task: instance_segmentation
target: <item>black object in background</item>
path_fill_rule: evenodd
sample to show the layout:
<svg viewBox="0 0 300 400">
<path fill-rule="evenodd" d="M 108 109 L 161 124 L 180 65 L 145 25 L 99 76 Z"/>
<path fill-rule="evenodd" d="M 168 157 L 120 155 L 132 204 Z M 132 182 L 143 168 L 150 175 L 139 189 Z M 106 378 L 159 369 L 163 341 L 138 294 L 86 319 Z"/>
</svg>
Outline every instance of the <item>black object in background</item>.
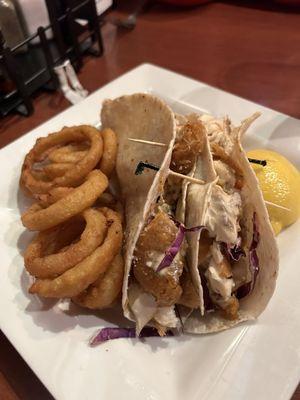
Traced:
<svg viewBox="0 0 300 400">
<path fill-rule="evenodd" d="M 60 53 L 63 55 L 68 47 L 72 46 L 75 54 L 75 67 L 80 67 L 82 64 L 82 52 L 85 51 L 87 46 L 92 53 L 98 56 L 103 53 L 103 45 L 99 25 L 95 1 L 69 0 L 45 0 L 48 10 L 49 16 L 53 31 Z M 91 33 L 90 38 L 92 45 L 90 46 L 87 44 L 84 46 L 80 38 L 87 31 Z M 87 20 L 87 26 L 82 26 L 77 20 Z M 67 18 L 61 19 L 61 15 L 65 15 Z M 96 43 L 98 48 L 94 47 Z M 83 42 L 86 41 L 84 37 Z"/>
<path fill-rule="evenodd" d="M 103 52 L 103 44 L 96 7 L 95 0 L 45 0 L 49 12 L 50 25 L 38 28 L 38 32 L 12 48 L 8 46 L 0 30 L 0 68 L 3 72 L 2 81 L 0 87 L 0 118 L 12 111 L 16 111 L 26 116 L 33 113 L 32 95 L 39 89 L 56 90 L 58 86 L 58 81 L 53 67 L 66 59 L 70 59 L 77 71 L 82 66 L 84 53 L 87 51 L 96 56 L 101 56 Z M 53 32 L 53 40 L 46 39 L 46 32 L 51 28 Z M 85 25 L 80 24 L 76 19 L 87 20 Z M 7 94 L 6 90 L 8 87 L 13 88 Z M 38 36 L 39 42 L 34 41 Z M 25 51 L 19 52 L 22 47 Z"/>
</svg>

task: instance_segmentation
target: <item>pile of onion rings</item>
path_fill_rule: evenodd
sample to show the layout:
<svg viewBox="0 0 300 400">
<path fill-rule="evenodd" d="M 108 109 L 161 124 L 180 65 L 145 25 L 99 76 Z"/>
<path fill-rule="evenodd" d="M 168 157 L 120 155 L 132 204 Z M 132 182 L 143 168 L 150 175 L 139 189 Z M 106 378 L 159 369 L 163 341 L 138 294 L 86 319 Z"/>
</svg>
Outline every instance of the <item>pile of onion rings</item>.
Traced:
<svg viewBox="0 0 300 400">
<path fill-rule="evenodd" d="M 122 252 L 123 224 L 123 211 L 121 205 L 108 190 L 110 177 L 114 171 L 118 145 L 115 133 L 109 129 L 99 131 L 92 126 L 82 125 L 71 127 L 65 127 L 60 131 L 38 139 L 34 146 L 26 156 L 22 167 L 20 185 L 25 193 L 33 198 L 34 202 L 21 217 L 22 223 L 27 229 L 38 232 L 24 253 L 25 269 L 36 279 L 29 289 L 30 293 L 45 297 L 60 298 L 69 298 L 81 306 L 93 309 L 102 309 L 111 306 L 119 296 L 122 285 L 124 270 Z"/>
</svg>

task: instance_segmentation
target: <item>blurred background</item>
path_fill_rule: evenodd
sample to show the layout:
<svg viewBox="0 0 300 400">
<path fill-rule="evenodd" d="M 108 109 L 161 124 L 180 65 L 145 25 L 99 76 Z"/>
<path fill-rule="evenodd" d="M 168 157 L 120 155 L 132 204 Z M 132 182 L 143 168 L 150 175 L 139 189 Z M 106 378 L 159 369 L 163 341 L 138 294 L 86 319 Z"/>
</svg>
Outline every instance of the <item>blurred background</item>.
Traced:
<svg viewBox="0 0 300 400">
<path fill-rule="evenodd" d="M 0 75 L 0 115 L 4 116 L 13 111 L 18 112 L 26 116 L 32 114 L 34 109 L 31 98 L 36 91 L 42 88 L 49 90 L 55 90 L 63 84 L 60 76 L 54 68 L 69 59 L 69 68 L 79 70 L 83 64 L 83 55 L 87 52 L 95 56 L 100 56 L 103 51 L 99 17 L 112 5 L 112 0 L 99 1 L 79 0 L 0 0 L 0 54 L 1 58 Z"/>
<path fill-rule="evenodd" d="M 243 96 L 248 93 L 247 82 L 236 81 L 243 75 L 242 80 L 258 80 L 260 75 L 268 71 L 269 79 L 276 79 L 283 73 L 294 74 L 299 66 L 292 61 L 298 57 L 296 38 L 299 34 L 299 0 L 239 1 L 216 2 L 207 0 L 124 0 L 0 0 L 0 119 L 13 113 L 29 116 L 34 112 L 36 95 L 42 92 L 53 93 L 59 91 L 69 103 L 76 103 L 102 84 L 128 69 L 120 59 L 122 55 L 131 60 L 129 67 L 145 62 L 153 62 L 191 75 L 206 82 L 216 84 L 210 75 L 214 73 L 219 75 L 217 85 Z M 93 68 L 83 80 L 92 79 L 94 84 L 86 83 L 88 90 L 84 90 L 75 73 L 84 73 L 92 56 L 98 58 L 106 55 L 105 65 L 92 62 Z M 252 99 L 264 103 L 263 94 L 265 82 L 257 86 L 258 94 Z M 198 61 L 199 74 L 192 73 L 192 52 Z M 236 62 L 229 68 L 223 65 L 228 63 L 228 57 Z M 104 73 L 107 77 L 105 81 L 98 79 L 99 74 Z M 277 91 L 286 83 L 276 82 Z M 272 54 L 272 47 L 278 47 L 277 54 Z M 167 66 L 163 60 L 167 57 L 170 61 Z M 280 47 L 285 47 L 281 57 Z M 199 73 L 205 65 L 206 71 Z M 185 67 L 180 67 L 184 61 Z"/>
<path fill-rule="evenodd" d="M 299 117 L 299 82 L 300 14 L 300 0 L 263 0 L 259 1 L 237 0 L 220 1 L 206 0 L 0 0 L 0 146 L 6 145 L 11 137 L 15 138 L 71 105 L 80 101 L 90 93 L 121 74 L 143 62 L 150 62 L 190 76 L 207 83 L 292 115 Z"/>
</svg>

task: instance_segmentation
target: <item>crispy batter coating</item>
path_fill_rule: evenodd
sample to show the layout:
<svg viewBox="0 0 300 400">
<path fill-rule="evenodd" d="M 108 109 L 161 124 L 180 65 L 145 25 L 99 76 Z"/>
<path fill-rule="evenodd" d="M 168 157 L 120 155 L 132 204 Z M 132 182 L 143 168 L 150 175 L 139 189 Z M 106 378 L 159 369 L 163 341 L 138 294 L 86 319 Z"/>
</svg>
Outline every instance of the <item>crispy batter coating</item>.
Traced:
<svg viewBox="0 0 300 400">
<path fill-rule="evenodd" d="M 36 142 L 34 146 L 26 156 L 22 168 L 20 183 L 21 187 L 25 188 L 27 192 L 36 193 L 46 193 L 54 187 L 65 186 L 76 186 L 82 182 L 88 173 L 94 169 L 101 159 L 103 152 L 103 141 L 101 133 L 95 127 L 84 125 L 65 128 L 60 131 L 50 134 L 47 137 L 39 138 Z M 78 142 L 88 141 L 90 145 L 85 156 L 78 162 L 72 165 L 72 168 L 66 169 L 64 172 L 60 171 L 56 177 L 50 181 L 41 180 L 34 174 L 32 174 L 35 164 L 45 160 L 51 151 L 56 148 L 75 141 Z"/>
<path fill-rule="evenodd" d="M 44 297 L 61 298 L 65 298 L 74 297 L 78 295 L 105 273 L 113 260 L 120 249 L 123 237 L 121 220 L 119 214 L 107 208 L 101 208 L 100 210 L 104 215 L 106 219 L 107 234 L 101 246 L 100 246 L 89 256 L 75 266 L 56 278 L 52 279 L 39 279 L 30 287 L 29 292 L 38 294 Z"/>
<path fill-rule="evenodd" d="M 104 149 L 102 157 L 99 166 L 100 170 L 107 176 L 110 177 L 111 174 L 115 167 L 117 155 L 117 151 L 118 147 L 117 137 L 114 131 L 110 129 L 105 129 L 101 132 L 104 144 Z"/>
<path fill-rule="evenodd" d="M 36 237 L 30 244 L 26 250 L 24 256 L 25 267 L 30 274 L 36 277 L 44 279 L 56 277 L 73 267 L 87 257 L 101 245 L 107 232 L 106 221 L 105 217 L 99 210 L 90 208 L 86 210 L 81 214 L 86 223 L 86 225 L 82 233 L 79 233 L 78 240 L 74 244 L 73 230 L 77 228 L 74 223 L 68 224 L 64 224 L 67 226 L 59 226 L 39 233 Z M 44 252 L 52 241 L 57 242 L 61 236 L 70 237 L 71 241 L 64 243 L 64 246 L 69 246 L 64 250 L 55 252 L 45 255 Z"/>
<path fill-rule="evenodd" d="M 182 292 L 179 281 L 183 268 L 183 262 L 176 257 L 171 266 L 159 272 L 155 270 L 167 249 L 175 239 L 178 229 L 175 224 L 165 212 L 158 212 L 152 221 L 146 226 L 141 234 L 137 243 L 134 255 L 134 264 L 133 271 L 135 277 L 145 291 L 151 293 L 157 300 L 158 305 L 165 306 L 175 304 L 180 297 Z"/>
<path fill-rule="evenodd" d="M 174 146 L 170 167 L 174 171 L 186 175 L 190 172 L 197 158 L 202 151 L 204 144 L 205 129 L 203 125 L 200 121 L 192 123 L 189 122 L 185 124 Z"/>
<path fill-rule="evenodd" d="M 105 273 L 99 277 L 97 281 L 92 284 L 83 292 L 76 297 L 72 299 L 74 302 L 84 307 L 92 309 L 103 309 L 111 306 L 118 297 L 121 291 L 123 279 L 124 269 L 124 263 L 122 255 L 118 253 Z"/>
<path fill-rule="evenodd" d="M 40 204 L 36 203 L 27 210 L 21 217 L 23 225 L 30 230 L 38 230 L 40 231 L 48 229 L 57 225 L 80 213 L 85 209 L 91 206 L 105 189 L 107 188 L 108 184 L 107 177 L 99 170 L 93 170 L 88 176 L 85 182 L 80 186 L 76 188 L 67 195 L 48 207 L 43 209 Z"/>
<path fill-rule="evenodd" d="M 60 147 L 51 151 L 48 157 L 49 161 L 53 162 L 54 163 L 75 163 L 79 162 L 82 158 L 86 156 L 88 148 L 88 145 L 84 142 L 79 142 L 77 143 L 75 142 L 68 145 Z"/>
<path fill-rule="evenodd" d="M 180 280 L 180 282 L 182 289 L 182 294 L 180 298 L 177 303 L 185 306 L 192 309 L 200 307 L 200 296 L 192 282 L 190 275 L 188 271 L 184 270 Z"/>
</svg>

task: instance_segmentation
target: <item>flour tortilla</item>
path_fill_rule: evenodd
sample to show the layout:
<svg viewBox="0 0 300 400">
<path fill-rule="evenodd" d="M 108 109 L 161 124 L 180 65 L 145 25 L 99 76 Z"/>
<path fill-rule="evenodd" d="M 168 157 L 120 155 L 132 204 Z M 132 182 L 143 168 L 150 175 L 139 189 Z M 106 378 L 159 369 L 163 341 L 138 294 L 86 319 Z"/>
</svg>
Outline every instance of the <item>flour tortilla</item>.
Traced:
<svg viewBox="0 0 300 400">
<path fill-rule="evenodd" d="M 135 320 L 128 304 L 128 288 L 132 259 L 136 243 L 153 204 L 155 204 L 158 195 L 162 190 L 164 183 L 167 178 L 176 132 L 176 126 L 175 117 L 171 109 L 159 99 L 149 94 L 135 94 L 128 96 L 123 96 L 114 100 L 106 100 L 103 105 L 101 113 L 101 120 L 104 128 L 108 127 L 114 130 L 118 136 L 119 148 L 116 165 L 116 169 L 120 184 L 123 198 L 126 199 L 125 211 L 126 221 L 125 248 L 125 265 L 122 303 L 125 317 Z M 145 170 L 142 175 L 135 175 L 136 166 L 141 161 L 147 161 L 161 167 L 158 171 Z M 127 138 L 135 138 L 166 143 L 166 147 L 147 146 L 140 143 L 130 142 Z M 151 299 L 149 294 L 146 303 L 151 303 Z"/>
<path fill-rule="evenodd" d="M 252 122 L 257 118 L 259 114 L 255 114 L 243 122 L 240 127 L 232 129 L 231 134 L 232 146 L 230 146 L 232 158 L 236 161 L 243 172 L 244 178 L 244 185 L 241 191 L 242 203 L 244 206 L 244 213 L 245 217 L 244 222 L 245 228 L 248 232 L 246 256 L 249 254 L 249 249 L 252 238 L 252 220 L 254 211 L 256 214 L 257 224 L 260 235 L 260 240 L 256 251 L 259 259 L 260 269 L 254 289 L 249 295 L 240 300 L 240 308 L 238 318 L 234 320 L 228 320 L 223 318 L 220 312 L 207 313 L 205 316 L 201 316 L 199 312 L 194 311 L 185 322 L 184 327 L 186 332 L 199 334 L 215 332 L 227 329 L 243 321 L 255 319 L 263 312 L 272 296 L 275 289 L 279 262 L 278 249 L 267 211 L 257 178 L 247 158 L 246 154 L 241 145 L 241 139 Z"/>
<path fill-rule="evenodd" d="M 207 198 L 208 200 L 211 188 L 217 176 L 213 166 L 212 157 L 209 146 L 208 137 L 205 135 L 203 151 L 197 159 L 194 170 L 193 177 L 206 182 L 204 185 L 189 183 L 187 188 L 186 205 L 186 216 L 185 223 L 188 228 L 204 225 L 205 212 L 208 205 Z M 187 254 L 188 264 L 193 284 L 199 295 L 199 306 L 201 314 L 204 315 L 204 310 L 203 291 L 200 276 L 198 270 L 198 264 L 199 242 L 201 231 L 196 232 L 187 233 L 188 249 Z M 194 118 L 190 117 L 189 119 L 191 123 Z"/>
</svg>

